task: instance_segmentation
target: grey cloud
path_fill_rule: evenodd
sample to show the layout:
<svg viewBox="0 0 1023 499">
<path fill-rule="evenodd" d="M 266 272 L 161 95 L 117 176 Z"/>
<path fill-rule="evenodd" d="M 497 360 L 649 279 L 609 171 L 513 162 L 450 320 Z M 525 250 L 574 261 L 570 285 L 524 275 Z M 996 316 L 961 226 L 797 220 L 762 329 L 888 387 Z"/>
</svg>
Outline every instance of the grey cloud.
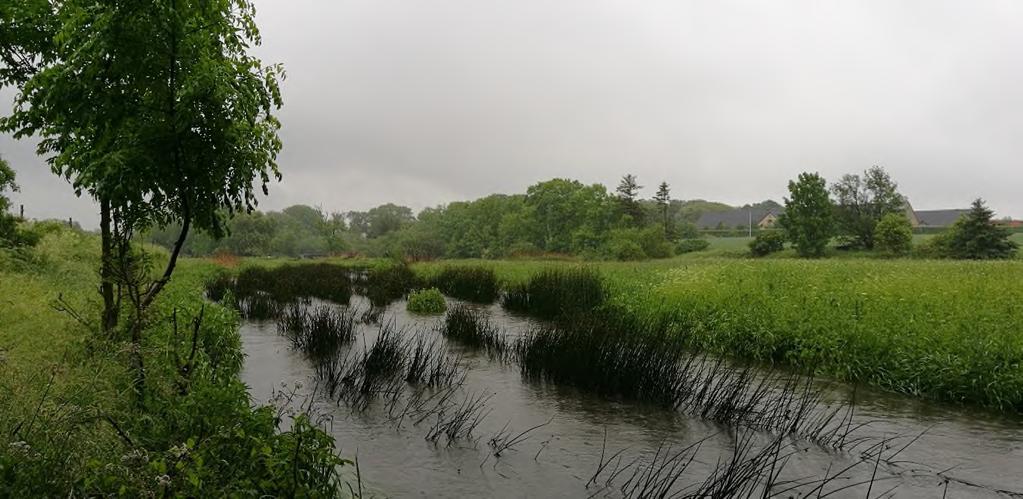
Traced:
<svg viewBox="0 0 1023 499">
<path fill-rule="evenodd" d="M 886 166 L 919 209 L 961 206 L 981 195 L 1000 213 L 1023 216 L 1018 160 L 1023 152 L 1023 4 L 1012 1 L 944 2 L 926 0 L 841 2 L 530 0 L 351 1 L 263 0 L 257 2 L 264 43 L 258 53 L 268 61 L 286 64 L 282 166 L 285 182 L 274 186 L 262 207 L 279 208 L 301 201 L 332 211 L 358 209 L 393 200 L 418 208 L 498 192 L 519 192 L 536 181 L 556 176 L 613 184 L 623 172 L 636 173 L 647 187 L 667 179 L 681 198 L 701 197 L 736 203 L 783 197 L 787 180 L 804 170 L 819 171 L 830 179 L 877 164 Z M 21 173 L 25 199 L 51 201 L 53 211 L 84 212 L 88 203 L 69 201 L 70 190 L 6 138 L 0 145 Z"/>
</svg>

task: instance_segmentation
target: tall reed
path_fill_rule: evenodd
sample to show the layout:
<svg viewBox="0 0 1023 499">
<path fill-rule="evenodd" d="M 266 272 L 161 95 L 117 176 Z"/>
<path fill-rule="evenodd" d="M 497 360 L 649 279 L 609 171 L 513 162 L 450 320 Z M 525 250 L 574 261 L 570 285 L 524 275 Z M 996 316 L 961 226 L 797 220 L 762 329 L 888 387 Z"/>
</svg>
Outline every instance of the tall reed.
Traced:
<svg viewBox="0 0 1023 499">
<path fill-rule="evenodd" d="M 298 304 L 288 306 L 277 322 L 278 332 L 291 340 L 293 347 L 302 351 L 312 358 L 323 358 L 336 352 L 343 345 L 350 343 L 355 337 L 357 310 L 347 307 L 340 309 L 335 306 L 320 306 L 311 308 Z"/>
<path fill-rule="evenodd" d="M 483 350 L 493 357 L 501 357 L 511 349 L 508 342 L 498 327 L 491 323 L 486 313 L 466 305 L 459 304 L 447 312 L 444 323 L 441 329 L 442 334 L 449 339 L 470 347 Z"/>
</svg>

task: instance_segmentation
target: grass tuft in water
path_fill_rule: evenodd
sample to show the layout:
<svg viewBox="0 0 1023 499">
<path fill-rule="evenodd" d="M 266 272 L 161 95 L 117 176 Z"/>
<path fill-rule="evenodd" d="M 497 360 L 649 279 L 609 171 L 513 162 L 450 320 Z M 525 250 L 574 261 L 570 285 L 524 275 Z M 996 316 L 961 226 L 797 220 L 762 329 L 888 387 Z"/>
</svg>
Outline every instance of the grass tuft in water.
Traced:
<svg viewBox="0 0 1023 499">
<path fill-rule="evenodd" d="M 340 309 L 334 306 L 320 306 L 312 309 L 298 304 L 293 304 L 285 308 L 277 323 L 278 332 L 291 340 L 293 347 L 313 358 L 322 358 L 335 353 L 343 345 L 350 343 L 355 337 L 357 310 L 349 308 Z"/>
<path fill-rule="evenodd" d="M 501 357 L 511 349 L 508 342 L 497 327 L 491 323 L 486 313 L 460 303 L 448 311 L 445 317 L 445 321 L 441 329 L 442 334 L 449 339 L 470 347 L 484 350 L 492 357 Z"/>
</svg>

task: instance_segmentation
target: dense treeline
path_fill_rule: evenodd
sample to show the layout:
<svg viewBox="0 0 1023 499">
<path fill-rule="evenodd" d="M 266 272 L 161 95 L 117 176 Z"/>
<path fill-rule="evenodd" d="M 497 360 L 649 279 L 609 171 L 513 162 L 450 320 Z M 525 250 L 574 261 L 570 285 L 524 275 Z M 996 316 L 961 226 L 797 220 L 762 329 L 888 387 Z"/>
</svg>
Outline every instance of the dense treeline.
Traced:
<svg viewBox="0 0 1023 499">
<path fill-rule="evenodd" d="M 363 212 L 329 213 L 304 205 L 292 206 L 281 211 L 241 213 L 230 220 L 226 237 L 218 240 L 201 233 L 190 236 L 184 248 L 186 254 L 207 255 L 219 252 L 248 256 L 301 256 L 356 253 L 372 256 L 400 256 L 415 259 L 448 258 L 488 258 L 555 253 L 606 259 L 634 259 L 667 257 L 672 255 L 679 240 L 698 236 L 694 223 L 704 211 L 733 209 L 727 205 L 699 200 L 683 201 L 670 199 L 669 185 L 662 183 L 653 199 L 640 199 L 635 176 L 627 175 L 615 193 L 600 184 L 587 185 L 575 180 L 553 179 L 530 186 L 524 194 L 495 194 L 472 201 L 456 202 L 423 210 L 416 215 L 409 207 L 387 204 Z M 149 233 L 148 241 L 167 246 L 171 245 L 178 233 L 177 227 L 168 227 Z"/>
</svg>

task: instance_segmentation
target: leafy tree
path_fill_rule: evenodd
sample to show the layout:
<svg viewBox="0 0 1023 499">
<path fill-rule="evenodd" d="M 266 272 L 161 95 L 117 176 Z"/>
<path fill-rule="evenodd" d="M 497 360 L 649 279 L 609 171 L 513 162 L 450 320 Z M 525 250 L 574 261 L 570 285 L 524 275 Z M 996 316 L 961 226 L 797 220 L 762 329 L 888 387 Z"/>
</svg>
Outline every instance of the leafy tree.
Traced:
<svg viewBox="0 0 1023 499">
<path fill-rule="evenodd" d="M 130 327 L 133 343 L 139 345 L 144 313 L 170 280 L 189 232 L 194 228 L 219 237 L 225 233 L 224 215 L 255 207 L 255 187 L 265 192 L 271 177 L 279 177 L 275 158 L 281 146 L 277 133 L 279 123 L 272 113 L 282 104 L 277 80 L 284 74 L 280 66 L 265 66 L 247 51 L 260 42 L 252 3 L 248 0 L 143 2 L 69 0 L 52 4 L 57 25 L 53 45 L 35 59 L 42 61 L 22 83 L 12 116 L 4 120 L 1 127 L 21 137 L 39 135 L 39 154 L 45 154 L 54 172 L 70 180 L 78 195 L 84 192 L 98 200 L 101 208 L 102 293 L 105 305 L 102 323 L 108 331 L 116 322 L 116 302 L 111 290 L 116 275 L 135 311 Z M 163 272 L 152 281 L 145 277 L 145 264 L 129 246 L 133 234 L 151 227 L 177 223 L 181 228 Z M 137 356 L 140 390 L 143 385 L 141 357 Z"/>
<path fill-rule="evenodd" d="M 912 227 L 910 222 L 904 214 L 900 213 L 889 213 L 882 218 L 875 228 L 874 238 L 876 249 L 880 250 L 885 253 L 896 256 L 908 254 L 912 248 Z"/>
<path fill-rule="evenodd" d="M 15 173 L 4 159 L 0 156 L 0 213 L 6 213 L 10 206 L 10 200 L 4 195 L 5 191 L 17 192 L 19 188 L 15 182 Z"/>
<path fill-rule="evenodd" d="M 606 234 L 612 222 L 615 208 L 614 201 L 608 194 L 604 186 L 597 184 L 587 186 L 575 180 L 554 179 L 528 187 L 525 202 L 530 211 L 530 217 L 538 228 L 542 250 L 566 253 L 584 249 L 573 245 L 573 235 L 582 229 L 598 234 Z M 582 239 L 575 237 L 576 243 Z"/>
<path fill-rule="evenodd" d="M 898 192 L 898 186 L 883 168 L 875 165 L 864 172 L 863 176 L 850 174 L 844 175 L 839 182 L 832 185 L 831 190 L 835 197 L 836 209 L 836 220 L 839 231 L 848 241 L 851 246 L 869 249 L 874 247 L 874 229 L 877 224 L 886 214 L 904 212 L 906 204 L 905 198 Z"/>
<path fill-rule="evenodd" d="M 833 233 L 833 206 L 828 196 L 825 179 L 816 173 L 801 173 L 796 181 L 789 181 L 788 188 L 791 198 L 785 198 L 785 212 L 780 218 L 780 223 L 788 239 L 792 242 L 801 257 L 819 257 L 824 254 L 824 250 Z"/>
<path fill-rule="evenodd" d="M 634 226 L 641 226 L 643 223 L 643 211 L 637 199 L 639 191 L 643 187 L 638 184 L 636 176 L 631 174 L 625 174 L 616 189 L 617 199 L 623 214 L 629 217 L 630 224 Z"/>
<path fill-rule="evenodd" d="M 372 238 L 377 238 L 396 231 L 413 222 L 415 218 L 411 209 L 407 207 L 396 205 L 392 203 L 388 203 L 371 209 L 366 213 L 366 236 Z"/>
<path fill-rule="evenodd" d="M 983 199 L 977 199 L 972 204 L 970 211 L 957 221 L 951 229 L 945 242 L 945 249 L 947 256 L 960 259 L 1002 259 L 1013 258 L 1019 245 L 1009 239 L 1011 234 L 1004 228 L 992 223 L 993 212 L 986 207 Z"/>
<path fill-rule="evenodd" d="M 53 2 L 46 0 L 18 0 L 0 3 L 0 79 L 0 87 L 23 83 L 51 59 L 54 53 L 53 46 L 53 37 L 58 27 L 58 19 L 55 14 Z"/>
<path fill-rule="evenodd" d="M 665 237 L 670 237 L 671 233 L 669 221 L 669 211 L 671 200 L 669 183 L 662 181 L 653 199 L 656 203 L 661 212 L 662 221 L 664 230 Z"/>
</svg>

